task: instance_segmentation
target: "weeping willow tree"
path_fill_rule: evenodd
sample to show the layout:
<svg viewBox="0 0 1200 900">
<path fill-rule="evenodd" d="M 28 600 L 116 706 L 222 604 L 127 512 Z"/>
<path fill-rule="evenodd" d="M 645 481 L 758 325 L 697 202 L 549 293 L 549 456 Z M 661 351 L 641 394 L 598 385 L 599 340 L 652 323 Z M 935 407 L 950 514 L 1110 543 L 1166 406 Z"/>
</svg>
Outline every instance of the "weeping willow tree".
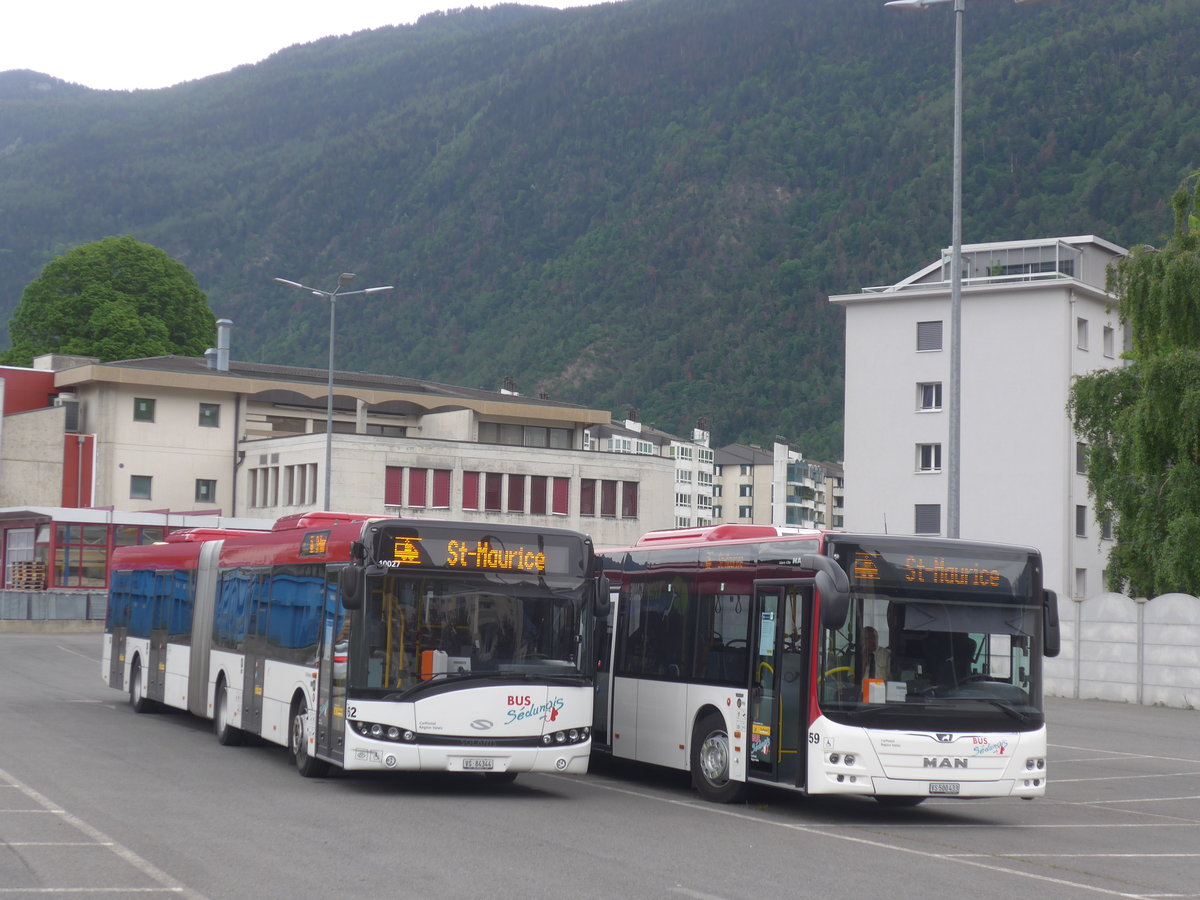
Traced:
<svg viewBox="0 0 1200 900">
<path fill-rule="evenodd" d="M 1087 442 L 1086 473 L 1101 524 L 1112 527 L 1115 541 L 1105 578 L 1110 589 L 1148 597 L 1176 591 L 1200 595 L 1200 214 L 1200 171 L 1186 178 L 1173 196 L 1174 231 L 1164 248 L 1138 246 L 1109 270 L 1108 288 L 1117 297 L 1119 315 L 1133 336 L 1128 366 L 1079 377 L 1072 387 L 1069 410 L 1079 435 Z"/>
</svg>

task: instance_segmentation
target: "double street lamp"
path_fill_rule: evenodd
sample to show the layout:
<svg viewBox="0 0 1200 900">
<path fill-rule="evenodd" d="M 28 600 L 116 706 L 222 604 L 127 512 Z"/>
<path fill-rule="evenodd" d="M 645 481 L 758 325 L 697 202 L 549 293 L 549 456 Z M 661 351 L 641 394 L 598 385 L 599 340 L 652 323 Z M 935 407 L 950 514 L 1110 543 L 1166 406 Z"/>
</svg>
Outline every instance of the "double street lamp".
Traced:
<svg viewBox="0 0 1200 900">
<path fill-rule="evenodd" d="M 339 278 L 337 287 L 332 291 L 324 291 L 293 281 L 277 277 L 273 279 L 277 283 L 293 288 L 310 292 L 314 296 L 322 297 L 328 300 L 330 312 L 328 354 L 328 380 L 327 391 L 324 490 L 324 511 L 331 510 L 331 487 L 332 453 L 334 376 L 336 304 L 338 298 L 359 295 L 380 293 L 392 290 L 394 286 L 381 286 L 351 291 L 344 290 L 356 276 L 352 273 L 342 273 Z"/>
<path fill-rule="evenodd" d="M 955 16 L 952 207 L 951 278 L 949 409 L 949 432 L 947 444 L 947 537 L 956 538 L 960 535 L 961 346 L 962 247 L 961 242 L 962 190 L 963 46 L 963 24 L 966 0 L 889 0 L 884 6 L 902 9 L 917 10 L 936 5 L 952 2 Z M 1020 5 L 1031 0 L 1012 0 Z"/>
</svg>

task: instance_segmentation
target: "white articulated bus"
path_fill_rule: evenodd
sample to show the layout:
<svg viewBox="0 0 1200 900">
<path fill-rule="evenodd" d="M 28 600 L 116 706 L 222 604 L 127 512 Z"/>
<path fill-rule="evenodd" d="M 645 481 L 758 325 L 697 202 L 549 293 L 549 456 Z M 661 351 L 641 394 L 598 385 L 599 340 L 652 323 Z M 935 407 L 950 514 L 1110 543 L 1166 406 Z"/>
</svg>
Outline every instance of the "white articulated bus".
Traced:
<svg viewBox="0 0 1200 900">
<path fill-rule="evenodd" d="M 769 526 L 721 526 L 648 533 L 634 547 L 600 551 L 616 599 L 607 618 L 596 623 L 599 660 L 594 746 L 615 756 L 689 771 L 702 797 L 727 802 L 739 797 L 750 782 L 812 794 L 860 795 L 893 805 L 914 805 L 929 797 L 1039 797 L 1046 788 L 1046 731 L 1042 700 L 1042 658 L 1058 653 L 1057 603 L 1053 593 L 1042 589 L 1041 555 L 1029 548 L 943 539 L 825 532 L 786 533 Z"/>
<path fill-rule="evenodd" d="M 570 531 L 311 512 L 279 520 L 272 532 L 192 530 L 171 534 L 160 544 L 121 548 L 113 555 L 102 670 L 109 686 L 127 692 L 137 712 L 162 704 L 212 719 L 219 742 L 233 745 L 249 733 L 286 747 L 302 776 L 321 775 L 332 765 L 343 769 L 478 772 L 503 781 L 531 771 L 586 772 L 589 756 L 595 655 L 588 646 L 595 607 L 608 601 L 589 538 Z"/>
</svg>

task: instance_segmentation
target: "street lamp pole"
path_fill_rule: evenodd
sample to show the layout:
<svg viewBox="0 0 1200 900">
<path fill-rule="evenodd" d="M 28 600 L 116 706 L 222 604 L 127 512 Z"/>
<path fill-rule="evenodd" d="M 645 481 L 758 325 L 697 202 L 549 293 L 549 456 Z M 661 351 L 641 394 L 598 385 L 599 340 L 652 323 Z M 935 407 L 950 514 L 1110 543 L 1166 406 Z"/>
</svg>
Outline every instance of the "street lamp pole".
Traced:
<svg viewBox="0 0 1200 900">
<path fill-rule="evenodd" d="M 955 15 L 953 134 L 951 277 L 949 408 L 949 431 L 947 443 L 947 508 L 946 537 L 958 538 L 960 534 L 961 406 L 961 343 L 962 243 L 961 239 L 962 197 L 963 39 L 964 16 L 966 0 L 889 0 L 884 6 L 902 9 L 923 9 L 929 6 L 952 2 Z M 1013 0 L 1018 4 L 1029 0 Z"/>
<path fill-rule="evenodd" d="M 297 282 L 277 277 L 272 279 L 277 283 L 293 288 L 308 291 L 313 295 L 327 299 L 330 306 L 327 377 L 326 418 L 324 480 L 324 510 L 329 511 L 331 507 L 333 413 L 336 310 L 337 298 L 342 297 L 379 293 L 392 290 L 394 286 L 380 286 L 354 291 L 345 291 L 356 276 L 352 273 L 341 273 L 337 286 L 332 292 L 319 290 Z"/>
</svg>

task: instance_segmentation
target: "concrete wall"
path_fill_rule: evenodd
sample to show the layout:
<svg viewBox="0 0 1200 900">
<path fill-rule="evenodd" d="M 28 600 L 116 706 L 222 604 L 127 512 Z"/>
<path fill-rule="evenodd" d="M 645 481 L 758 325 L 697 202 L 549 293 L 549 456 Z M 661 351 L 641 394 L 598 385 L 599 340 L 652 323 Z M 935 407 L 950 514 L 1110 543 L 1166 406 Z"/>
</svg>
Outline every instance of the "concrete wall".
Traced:
<svg viewBox="0 0 1200 900">
<path fill-rule="evenodd" d="M 0 620 L 27 620 L 31 621 L 62 620 L 103 621 L 105 617 L 106 595 L 105 591 L 32 591 L 0 590 Z"/>
<path fill-rule="evenodd" d="M 1058 658 L 1046 660 L 1046 691 L 1047 695 L 1086 699 L 1097 699 L 1189 709 L 1200 709 L 1200 598 L 1182 594 L 1166 594 L 1147 601 L 1108 592 L 1078 602 L 1060 600 L 1063 649 Z"/>
<path fill-rule="evenodd" d="M 25 505 L 42 506 L 58 506 L 62 503 L 63 480 L 63 456 L 66 410 L 60 406 L 5 416 L 2 449 L 3 464 L 0 473 L 0 507 Z"/>
</svg>

